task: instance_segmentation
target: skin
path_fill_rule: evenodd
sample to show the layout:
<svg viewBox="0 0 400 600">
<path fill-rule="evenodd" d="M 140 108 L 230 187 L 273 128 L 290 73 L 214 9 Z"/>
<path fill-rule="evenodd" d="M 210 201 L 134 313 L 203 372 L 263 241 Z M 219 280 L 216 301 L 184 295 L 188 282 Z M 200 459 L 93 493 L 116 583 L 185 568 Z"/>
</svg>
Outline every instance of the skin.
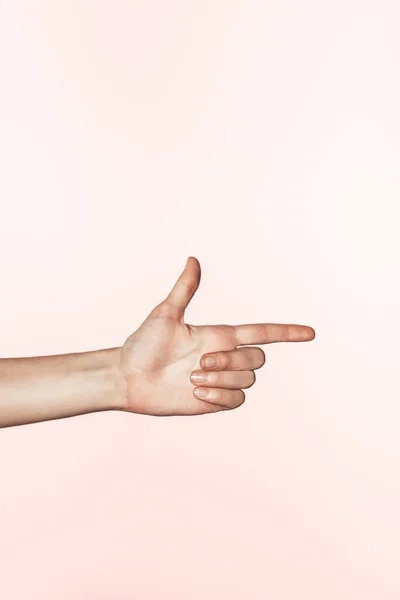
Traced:
<svg viewBox="0 0 400 600">
<path fill-rule="evenodd" d="M 200 285 L 201 269 L 198 260 L 191 256 L 177 281 L 166 299 L 155 307 L 136 331 L 128 337 L 122 347 L 73 354 L 0 360 L 0 427 L 5 427 L 67 417 L 105 410 L 118 410 L 155 416 L 200 415 L 239 407 L 246 400 L 244 391 L 255 383 L 255 371 L 265 364 L 265 352 L 254 344 L 311 341 L 316 336 L 313 328 L 303 325 L 258 323 L 260 324 L 195 326 L 184 323 L 185 310 Z M 204 360 L 213 355 L 217 361 L 216 367 L 206 367 Z M 209 393 L 206 399 L 197 398 L 197 392 L 202 389 Z M 195 380 L 194 375 L 204 375 L 207 379 L 201 383 Z"/>
</svg>

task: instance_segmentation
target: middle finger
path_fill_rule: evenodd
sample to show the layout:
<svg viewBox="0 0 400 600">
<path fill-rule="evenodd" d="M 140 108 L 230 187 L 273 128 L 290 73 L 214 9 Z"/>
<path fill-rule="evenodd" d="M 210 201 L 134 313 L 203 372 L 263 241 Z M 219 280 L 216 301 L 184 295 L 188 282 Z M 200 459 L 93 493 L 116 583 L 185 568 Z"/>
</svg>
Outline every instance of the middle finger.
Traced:
<svg viewBox="0 0 400 600">
<path fill-rule="evenodd" d="M 261 368 L 265 363 L 265 352 L 259 347 L 242 347 L 228 351 L 218 351 L 205 354 L 201 357 L 200 366 L 204 371 L 246 371 Z M 205 359 L 209 357 L 213 357 L 217 360 L 215 366 L 208 367 L 205 363 Z"/>
</svg>

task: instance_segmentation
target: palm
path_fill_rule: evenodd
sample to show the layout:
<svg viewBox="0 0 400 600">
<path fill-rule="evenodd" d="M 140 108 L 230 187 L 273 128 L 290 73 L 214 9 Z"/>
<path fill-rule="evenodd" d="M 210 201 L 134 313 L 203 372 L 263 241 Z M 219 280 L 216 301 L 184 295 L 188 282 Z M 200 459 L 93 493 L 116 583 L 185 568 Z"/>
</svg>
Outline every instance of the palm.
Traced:
<svg viewBox="0 0 400 600">
<path fill-rule="evenodd" d="M 208 326 L 195 326 L 186 324 L 174 316 L 167 316 L 168 309 L 173 313 L 174 309 L 166 304 L 157 306 L 139 328 L 126 340 L 123 350 L 123 369 L 128 382 L 128 405 L 130 410 L 140 413 L 164 415 L 177 414 L 200 414 L 213 411 L 212 405 L 193 397 L 193 386 L 190 381 L 190 373 L 194 370 L 200 368 L 200 359 L 202 355 L 209 352 L 235 349 L 235 343 L 232 333 L 232 328 L 226 325 Z"/>
</svg>

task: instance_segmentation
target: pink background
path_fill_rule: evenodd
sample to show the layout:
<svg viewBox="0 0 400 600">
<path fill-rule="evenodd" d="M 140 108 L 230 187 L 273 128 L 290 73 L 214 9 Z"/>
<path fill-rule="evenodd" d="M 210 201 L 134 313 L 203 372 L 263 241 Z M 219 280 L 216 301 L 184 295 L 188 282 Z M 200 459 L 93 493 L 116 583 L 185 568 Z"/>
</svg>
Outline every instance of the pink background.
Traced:
<svg viewBox="0 0 400 600">
<path fill-rule="evenodd" d="M 393 0 L 282 1 L 230 0 L 175 1 L 2 0 L 0 10 L 0 163 L 1 357 L 15 357 L 77 352 L 120 345 L 169 292 L 191 254 L 201 260 L 202 282 L 187 311 L 187 323 L 287 322 L 313 325 L 318 335 L 312 344 L 262 346 L 268 359 L 239 410 L 200 417 L 156 418 L 118 413 L 102 413 L 0 431 L 0 596 L 8 600 L 148 600 L 153 599 L 306 600 L 392 600 L 400 598 L 399 263 L 398 213 L 400 186 L 399 4 Z"/>
</svg>

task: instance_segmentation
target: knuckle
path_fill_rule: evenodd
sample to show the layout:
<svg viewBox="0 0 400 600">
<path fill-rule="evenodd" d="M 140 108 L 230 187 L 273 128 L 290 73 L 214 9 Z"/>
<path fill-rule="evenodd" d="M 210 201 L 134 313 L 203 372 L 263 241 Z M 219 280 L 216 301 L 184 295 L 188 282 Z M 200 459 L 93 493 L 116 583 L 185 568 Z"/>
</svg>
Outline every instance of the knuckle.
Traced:
<svg viewBox="0 0 400 600">
<path fill-rule="evenodd" d="M 261 348 L 257 348 L 257 354 L 259 365 L 260 367 L 264 365 L 266 360 L 266 357 L 264 352 Z"/>
<path fill-rule="evenodd" d="M 254 371 L 253 370 L 249 372 L 249 378 L 250 382 L 249 387 L 252 387 L 254 384 L 256 380 L 256 375 Z"/>
<path fill-rule="evenodd" d="M 232 390 L 221 388 L 219 391 L 219 396 L 218 403 L 226 409 L 230 409 L 234 408 L 233 404 L 234 402 L 234 398 L 235 394 L 231 392 L 233 391 Z"/>
<path fill-rule="evenodd" d="M 181 283 L 186 287 L 187 291 L 191 294 L 196 290 L 196 285 L 194 282 L 190 281 L 182 281 Z"/>
<path fill-rule="evenodd" d="M 245 393 L 241 390 L 238 391 L 240 392 L 237 397 L 234 408 L 238 408 L 240 406 L 245 402 L 245 397 L 246 399 Z"/>
<path fill-rule="evenodd" d="M 167 301 L 164 301 L 155 306 L 151 312 L 151 314 L 159 316 L 165 314 L 167 314 L 169 305 Z"/>
<path fill-rule="evenodd" d="M 229 400 L 227 397 L 227 390 L 225 389 L 220 388 L 219 390 L 218 388 L 217 397 L 217 402 L 221 405 L 225 407 L 228 407 L 229 405 Z"/>
<path fill-rule="evenodd" d="M 245 393 L 241 390 L 236 390 L 233 392 L 232 390 L 220 389 L 220 397 L 218 400 L 218 404 L 226 410 L 232 410 L 237 408 L 243 404 L 245 400 Z"/>
<path fill-rule="evenodd" d="M 153 317 L 171 319 L 175 319 L 180 313 L 180 309 L 168 299 L 158 305 L 154 308 L 151 314 Z"/>
<path fill-rule="evenodd" d="M 206 385 L 206 386 L 215 388 L 215 392 L 214 392 L 218 397 L 219 399 L 219 390 L 221 386 L 221 381 L 222 383 L 223 379 L 221 376 L 223 374 L 217 371 L 211 371 L 207 373 L 207 377 L 206 382 L 202 385 Z"/>
<path fill-rule="evenodd" d="M 229 351 L 222 354 L 221 355 L 221 362 L 220 360 L 221 367 L 228 370 L 231 367 L 233 363 L 232 359 L 233 357 L 232 352 L 235 352 L 233 351 Z"/>
<path fill-rule="evenodd" d="M 221 388 L 225 388 L 226 385 L 228 385 L 228 381 L 227 381 L 229 373 L 225 371 L 219 371 L 221 372 L 217 372 L 213 373 L 215 378 L 212 382 L 216 385 L 221 386 Z"/>
</svg>

